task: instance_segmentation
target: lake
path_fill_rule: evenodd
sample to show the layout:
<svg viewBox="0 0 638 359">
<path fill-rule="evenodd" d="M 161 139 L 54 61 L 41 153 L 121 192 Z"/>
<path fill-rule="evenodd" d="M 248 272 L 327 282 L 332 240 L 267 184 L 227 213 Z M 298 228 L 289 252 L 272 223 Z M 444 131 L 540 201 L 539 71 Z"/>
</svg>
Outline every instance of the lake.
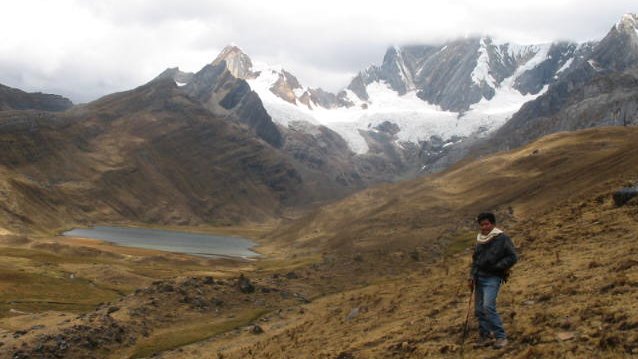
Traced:
<svg viewBox="0 0 638 359">
<path fill-rule="evenodd" d="M 260 256 L 251 250 L 257 243 L 240 237 L 214 235 L 199 233 L 191 233 L 165 230 L 138 228 L 98 226 L 92 228 L 82 229 L 78 228 L 61 234 L 65 236 L 80 237 L 96 239 L 123 246 L 151 249 L 208 257 L 234 257 L 247 258 Z"/>
</svg>

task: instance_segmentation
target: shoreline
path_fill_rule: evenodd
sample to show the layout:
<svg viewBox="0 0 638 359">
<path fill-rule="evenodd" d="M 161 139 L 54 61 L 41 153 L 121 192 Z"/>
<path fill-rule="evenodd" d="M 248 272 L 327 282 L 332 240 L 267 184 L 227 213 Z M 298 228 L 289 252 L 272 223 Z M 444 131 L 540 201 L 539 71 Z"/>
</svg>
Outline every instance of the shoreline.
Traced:
<svg viewBox="0 0 638 359">
<path fill-rule="evenodd" d="M 77 226 L 57 233 L 52 237 L 59 241 L 62 238 L 67 239 L 71 239 L 71 243 L 85 245 L 89 243 L 103 247 L 123 249 L 131 249 L 137 252 L 144 251 L 154 252 L 173 255 L 195 257 L 195 258 L 213 260 L 228 260 L 242 262 L 253 262 L 266 257 L 266 254 L 258 250 L 263 244 L 253 239 L 241 235 L 238 233 L 246 233 L 246 228 L 234 228 L 230 231 L 224 231 L 227 233 L 214 232 L 212 227 L 208 227 L 206 231 L 195 231 L 193 227 L 181 228 L 177 228 L 173 226 L 154 227 L 150 226 L 130 225 L 118 223 L 113 225 L 97 224 L 90 226 Z M 178 251 L 154 247 L 151 238 L 149 246 L 129 244 L 125 241 L 121 243 L 107 239 L 103 239 L 82 235 L 64 234 L 76 230 L 91 230 L 97 227 L 102 227 L 126 230 L 133 229 L 155 231 L 159 231 L 167 233 L 173 233 L 177 235 L 200 235 L 230 239 L 236 238 L 251 242 L 251 246 L 245 249 L 255 254 L 253 255 L 234 255 L 219 253 L 209 253 L 205 251 L 194 252 Z M 118 250 L 114 252 L 122 252 L 124 251 Z M 77 243 L 78 239 L 82 243 Z M 68 240 L 62 241 L 69 243 Z"/>
</svg>

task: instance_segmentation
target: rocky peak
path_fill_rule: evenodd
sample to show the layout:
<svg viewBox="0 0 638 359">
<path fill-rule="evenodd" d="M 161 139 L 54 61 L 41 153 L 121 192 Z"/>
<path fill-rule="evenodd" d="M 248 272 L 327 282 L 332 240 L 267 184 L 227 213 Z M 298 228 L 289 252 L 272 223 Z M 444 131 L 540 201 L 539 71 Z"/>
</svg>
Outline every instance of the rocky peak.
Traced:
<svg viewBox="0 0 638 359">
<path fill-rule="evenodd" d="M 371 65 L 365 69 L 359 72 L 353 79 L 347 88 L 357 95 L 360 99 L 364 100 L 368 100 L 369 96 L 366 89 L 366 86 L 371 83 L 379 80 L 378 71 L 378 67 Z"/>
<path fill-rule="evenodd" d="M 403 57 L 403 54 L 400 48 L 393 46 L 387 50 L 383 60 L 383 63 L 380 70 L 392 88 L 402 95 L 408 91 L 414 89 L 414 83 L 412 71 L 408 67 Z"/>
<path fill-rule="evenodd" d="M 220 63 L 225 60 L 226 66 L 233 76 L 243 79 L 250 79 L 254 78 L 258 75 L 252 71 L 253 64 L 249 56 L 244 53 L 240 48 L 234 45 L 227 45 L 212 63 L 213 66 L 220 64 Z"/>
<path fill-rule="evenodd" d="M 294 90 L 301 90 L 302 88 L 298 80 L 295 76 L 288 72 L 282 69 L 278 74 L 278 78 L 276 82 L 270 87 L 270 91 L 279 97 L 292 104 L 296 104 L 297 96 Z"/>
<path fill-rule="evenodd" d="M 336 94 L 337 95 L 319 88 L 314 89 L 309 87 L 302 95 L 299 99 L 299 102 L 311 109 L 315 106 L 324 107 L 322 108 L 330 109 L 342 107 L 351 107 L 355 104 L 347 97 L 347 92 L 343 91 Z"/>
<path fill-rule="evenodd" d="M 620 20 L 600 42 L 597 46 L 591 58 L 590 64 L 595 63 L 604 70 L 615 71 L 623 71 L 638 64 L 638 17 L 634 14 L 626 14 Z"/>
<path fill-rule="evenodd" d="M 207 109 L 215 114 L 228 115 L 230 119 L 247 126 L 259 137 L 274 147 L 280 147 L 283 140 L 279 131 L 264 108 L 259 96 L 251 89 L 247 81 L 232 74 L 225 60 L 223 59 L 215 64 L 207 65 L 194 75 L 192 80 L 182 88 L 187 95 L 199 102 Z"/>
<path fill-rule="evenodd" d="M 622 32 L 629 32 L 635 34 L 638 30 L 638 14 L 626 13 L 628 14 L 623 15 L 619 22 L 614 27 L 617 31 Z"/>
<path fill-rule="evenodd" d="M 188 83 L 193 79 L 194 74 L 190 72 L 185 72 L 181 71 L 177 66 L 173 68 L 168 68 L 156 77 L 155 80 L 169 78 L 175 81 L 179 85 L 183 85 Z"/>
<path fill-rule="evenodd" d="M 488 36 L 472 36 L 433 45 L 413 45 L 402 47 L 393 46 L 386 51 L 382 65 L 369 67 L 361 72 L 353 79 L 348 88 L 362 100 L 369 101 L 367 86 L 374 82 L 384 82 L 400 95 L 416 90 L 417 96 L 426 102 L 440 106 L 444 110 L 459 112 L 467 111 L 470 106 L 483 100 L 491 100 L 500 89 L 512 87 L 523 95 L 536 94 L 568 72 L 576 60 L 591 55 L 591 47 L 567 42 L 550 44 L 524 45 L 509 43 L 501 43 Z"/>
<path fill-rule="evenodd" d="M 633 92 L 636 82 L 635 70 L 638 65 L 638 38 L 636 28 L 638 17 L 632 14 L 626 14 L 618 22 L 600 42 L 587 43 L 576 46 L 567 46 L 574 64 L 549 87 L 547 91 L 536 99 L 527 103 L 502 127 L 493 135 L 495 148 L 506 149 L 520 146 L 536 138 L 560 131 L 569 131 L 583 128 L 631 123 L 638 111 Z"/>
</svg>

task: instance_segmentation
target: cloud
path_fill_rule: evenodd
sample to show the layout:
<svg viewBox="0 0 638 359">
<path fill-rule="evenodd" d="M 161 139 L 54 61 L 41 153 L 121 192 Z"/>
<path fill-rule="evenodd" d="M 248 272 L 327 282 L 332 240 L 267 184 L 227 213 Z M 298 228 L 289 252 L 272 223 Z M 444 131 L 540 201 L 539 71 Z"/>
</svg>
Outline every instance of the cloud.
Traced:
<svg viewBox="0 0 638 359">
<path fill-rule="evenodd" d="M 569 0 L 552 0 L 487 1 L 453 0 L 445 2 L 396 0 L 392 1 L 329 0 L 308 2 L 299 1 L 169 0 L 59 0 L 54 2 L 42 0 L 23 0 L 3 6 L 0 21 L 0 83 L 32 91 L 48 91 L 71 97 L 74 102 L 88 101 L 111 92 L 129 89 L 146 82 L 166 68 L 177 66 L 188 71 L 196 71 L 212 60 L 227 43 L 239 44 L 254 60 L 282 65 L 296 75 L 302 83 L 334 91 L 347 85 L 352 75 L 368 65 L 380 63 L 386 48 L 391 45 L 437 43 L 453 38 L 475 34 L 491 34 L 502 40 L 523 43 L 547 42 L 558 39 L 584 41 L 602 37 L 623 13 L 636 11 L 634 1 L 614 0 L 602 2 L 585 2 Z"/>
</svg>

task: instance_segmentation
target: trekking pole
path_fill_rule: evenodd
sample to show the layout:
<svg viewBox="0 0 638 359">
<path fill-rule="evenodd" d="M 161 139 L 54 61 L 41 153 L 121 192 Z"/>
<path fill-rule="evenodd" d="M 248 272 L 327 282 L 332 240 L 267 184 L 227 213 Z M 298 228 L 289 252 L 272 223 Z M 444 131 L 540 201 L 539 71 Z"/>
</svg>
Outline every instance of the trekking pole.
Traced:
<svg viewBox="0 0 638 359">
<path fill-rule="evenodd" d="M 462 334 L 460 350 L 460 358 L 464 358 L 464 348 L 465 340 L 467 336 L 469 330 L 468 326 L 470 315 L 471 310 L 471 306 L 474 295 L 473 295 L 475 284 L 473 284 L 471 288 L 470 297 L 468 301 L 468 306 L 464 325 Z"/>
</svg>

